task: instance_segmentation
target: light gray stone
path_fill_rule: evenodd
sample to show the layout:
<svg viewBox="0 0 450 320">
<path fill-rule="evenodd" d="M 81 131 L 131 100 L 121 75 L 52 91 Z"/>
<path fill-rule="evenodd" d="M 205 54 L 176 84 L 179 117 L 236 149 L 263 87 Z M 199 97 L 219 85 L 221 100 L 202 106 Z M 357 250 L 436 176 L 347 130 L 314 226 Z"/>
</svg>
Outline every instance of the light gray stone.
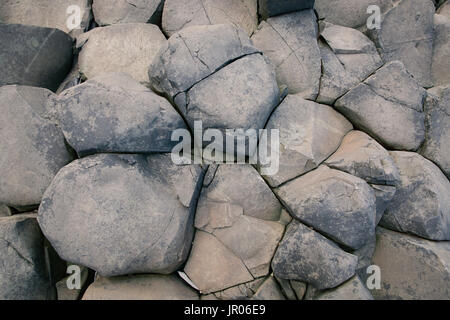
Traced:
<svg viewBox="0 0 450 320">
<path fill-rule="evenodd" d="M 406 152 L 390 152 L 399 170 L 401 182 L 397 185 L 397 191 L 381 220 L 381 225 L 400 232 L 411 233 L 430 240 L 450 240 L 450 182 L 435 164 L 416 153 Z"/>
<path fill-rule="evenodd" d="M 438 10 L 436 12 L 437 14 L 445 16 L 448 18 L 450 18 L 450 2 L 446 1 L 438 8 Z"/>
<path fill-rule="evenodd" d="M 265 278 L 259 278 L 252 281 L 235 286 L 210 295 L 217 300 L 250 300 L 261 285 L 265 280 Z M 204 299 L 203 297 L 208 297 L 206 296 L 201 297 Z"/>
<path fill-rule="evenodd" d="M 7 217 L 12 215 L 12 211 L 11 210 L 8 206 L 1 204 L 0 205 L 0 217 Z"/>
<path fill-rule="evenodd" d="M 38 221 L 45 235 L 63 259 L 93 269 L 103 276 L 114 276 L 139 273 L 172 273 L 182 265 L 188 255 L 193 235 L 193 216 L 203 172 L 199 166 L 178 166 L 173 164 L 169 154 L 147 156 L 102 154 L 75 161 L 61 170 L 47 190 L 39 210 Z"/>
<path fill-rule="evenodd" d="M 262 18 L 266 19 L 269 17 L 280 15 L 292 12 L 299 11 L 307 9 L 313 9 L 314 5 L 314 0 L 259 0 L 259 13 Z"/>
<path fill-rule="evenodd" d="M 98 25 L 103 26 L 122 23 L 146 23 L 152 20 L 152 17 L 156 14 L 158 9 L 161 4 L 162 0 L 98 0 L 94 0 L 92 8 L 95 19 Z"/>
<path fill-rule="evenodd" d="M 371 294 L 365 286 L 357 275 L 343 284 L 336 288 L 324 291 L 318 294 L 313 300 L 374 300 Z"/>
<path fill-rule="evenodd" d="M 434 86 L 438 86 L 448 84 L 450 83 L 450 72 L 447 71 L 450 69 L 450 11 L 449 16 L 437 15 L 434 16 L 434 29 L 435 33 L 433 53 L 432 68 L 432 74 L 433 82 Z"/>
<path fill-rule="evenodd" d="M 259 288 L 252 298 L 252 300 L 286 300 L 286 298 L 284 297 L 278 284 L 273 276 L 269 276 Z"/>
<path fill-rule="evenodd" d="M 81 269 L 79 274 L 80 276 L 79 280 L 80 288 L 72 288 L 72 285 L 74 285 L 74 278 L 72 274 L 72 276 L 68 276 L 61 280 L 56 283 L 57 296 L 57 300 L 63 300 L 70 301 L 79 300 L 81 297 L 81 292 L 85 290 L 88 283 L 87 283 L 89 275 L 89 270 L 84 267 L 76 266 Z M 69 266 L 72 264 L 68 264 L 68 268 Z"/>
</svg>

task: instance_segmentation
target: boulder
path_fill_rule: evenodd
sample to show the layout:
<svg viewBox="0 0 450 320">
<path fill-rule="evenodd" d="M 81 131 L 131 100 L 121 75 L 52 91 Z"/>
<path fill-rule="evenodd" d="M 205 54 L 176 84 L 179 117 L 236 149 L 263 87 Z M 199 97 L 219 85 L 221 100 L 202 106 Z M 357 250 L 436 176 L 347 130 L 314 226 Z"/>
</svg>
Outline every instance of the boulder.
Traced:
<svg viewBox="0 0 450 320">
<path fill-rule="evenodd" d="M 129 75 L 122 73 L 113 73 L 95 77 L 80 85 L 71 88 L 61 93 L 58 99 L 59 122 L 69 144 L 77 151 L 78 155 L 83 156 L 94 153 L 110 152 L 115 153 L 137 153 L 170 152 L 176 143 L 171 141 L 171 135 L 174 130 L 186 128 L 184 121 L 168 101 L 140 84 Z"/>
<path fill-rule="evenodd" d="M 46 300 L 51 298 L 51 284 L 48 271 L 46 266 L 44 246 L 44 239 L 37 223 L 35 214 L 21 214 L 8 217 L 0 217 L 0 232 L 1 236 L 0 245 L 0 254 L 2 261 L 2 270 L 0 274 L 0 299 L 5 300 Z"/>
<path fill-rule="evenodd" d="M 373 188 L 375 194 L 376 200 L 376 219 L 375 224 L 378 225 L 383 215 L 391 201 L 395 195 L 397 189 L 395 186 L 381 185 L 373 185 L 372 183 L 371 187 Z"/>
<path fill-rule="evenodd" d="M 358 249 L 368 242 L 375 231 L 376 209 L 374 191 L 361 179 L 340 171 L 329 168 L 321 165 L 319 168 L 285 184 L 274 191 L 291 214 L 303 223 L 325 234 L 334 240 L 352 249 Z"/>
<path fill-rule="evenodd" d="M 272 187 L 276 187 L 317 167 L 326 159 L 337 150 L 343 138 L 352 128 L 351 123 L 331 107 L 302 99 L 299 95 L 288 95 L 279 106 L 275 109 L 266 126 L 269 136 L 272 129 L 279 129 L 279 135 L 280 146 L 279 157 L 279 169 L 277 173 L 271 175 L 263 176 Z M 268 153 L 272 153 L 272 147 L 270 143 L 268 146 Z"/>
<path fill-rule="evenodd" d="M 426 134 L 424 143 L 419 151 L 419 153 L 439 166 L 446 176 L 450 179 L 450 144 L 447 142 L 450 141 L 450 89 L 449 84 L 445 86 L 437 87 L 428 90 L 428 94 L 424 109 L 426 115 L 425 120 Z"/>
<path fill-rule="evenodd" d="M 399 150 L 417 150 L 423 141 L 425 134 L 423 103 L 426 93 L 405 69 L 402 63 L 398 61 L 394 61 L 385 65 L 373 75 L 347 93 L 336 102 L 335 108 L 349 119 L 359 129 L 366 132 L 387 147 Z"/>
<path fill-rule="evenodd" d="M 422 87 L 431 87 L 433 84 L 431 73 L 431 66 L 433 53 L 434 21 L 435 7 L 431 0 L 402 0 L 382 15 L 380 29 L 374 28 L 367 33 L 373 40 L 379 50 L 384 61 L 387 62 L 398 60 L 402 61 L 406 68 L 418 82 Z"/>
<path fill-rule="evenodd" d="M 306 282 L 320 289 L 333 288 L 351 278 L 355 273 L 358 258 L 357 257 L 342 250 L 331 241 L 314 231 L 294 220 L 288 227 L 283 239 L 275 254 L 272 264 L 274 275 L 279 278 Z"/>
<path fill-rule="evenodd" d="M 155 19 L 158 14 L 159 7 L 162 6 L 162 0 L 135 0 L 131 1 L 123 0 L 95 0 L 93 3 L 92 8 L 95 19 L 98 25 L 103 26 L 122 23 L 156 23 Z"/>
<path fill-rule="evenodd" d="M 60 168 L 61 168 L 72 160 L 72 156 L 67 150 L 63 134 L 55 122 L 54 116 L 55 112 L 54 103 L 55 96 L 47 89 L 12 85 L 0 87 L 0 111 L 2 115 L 0 120 L 0 174 L 2 178 L 0 184 L 0 203 L 21 209 L 38 205 L 41 201 L 43 194 Z"/>
<path fill-rule="evenodd" d="M 313 9 L 315 0 L 258 0 L 259 4 L 259 14 L 263 19 L 267 19 L 269 17 L 280 15 L 292 12 L 299 11 L 307 9 Z"/>
<path fill-rule="evenodd" d="M 257 48 L 261 49 L 270 60 L 276 68 L 277 79 L 279 86 L 286 85 L 289 93 L 294 94 L 298 93 L 306 99 L 315 100 L 318 94 L 320 82 L 321 68 L 321 62 L 320 53 L 317 41 L 318 33 L 317 20 L 313 10 L 306 10 L 271 18 L 262 22 L 253 36 L 252 40 Z"/>
<path fill-rule="evenodd" d="M 435 164 L 416 153 L 406 152 L 390 152 L 399 170 L 400 176 L 400 182 L 397 186 L 397 191 L 382 218 L 381 225 L 390 229 L 396 230 L 407 233 L 411 233 L 430 240 L 450 240 L 450 182 Z"/>
<path fill-rule="evenodd" d="M 355 276 L 343 284 L 342 284 L 336 288 L 320 292 L 313 300 L 374 300 L 370 292 L 365 286 L 357 275 Z"/>
<path fill-rule="evenodd" d="M 186 165 L 178 166 L 173 164 L 168 154 L 147 156 L 103 154 L 74 161 L 59 172 L 46 192 L 39 210 L 38 221 L 44 233 L 59 254 L 64 260 L 91 268 L 103 276 L 114 276 L 139 273 L 154 273 L 169 274 L 178 269 L 186 259 L 190 248 L 193 235 L 193 220 L 195 207 L 203 174 L 201 167 Z"/>
<path fill-rule="evenodd" d="M 186 27 L 202 25 L 231 24 L 241 28 L 250 36 L 254 32 L 257 27 L 258 23 L 257 0 L 230 0 L 226 1 L 218 0 L 165 0 L 162 21 L 162 28 L 165 34 L 170 36 Z"/>
<path fill-rule="evenodd" d="M 100 28 L 96 28 L 82 35 L 77 38 L 77 48 L 82 50 L 79 54 L 79 68 L 83 78 L 88 79 L 107 73 L 114 72 L 122 72 L 130 74 L 135 80 L 148 85 L 149 81 L 149 77 L 147 71 L 161 47 L 166 43 L 166 39 L 160 30 L 156 25 L 140 23 L 123 23 Z"/>
<path fill-rule="evenodd" d="M 283 295 L 281 290 L 277 282 L 273 276 L 269 276 L 258 289 L 256 293 L 253 295 L 252 300 L 286 300 L 286 299 Z"/>
<path fill-rule="evenodd" d="M 448 84 L 450 83 L 450 73 L 447 72 L 450 68 L 450 13 L 449 16 L 435 15 L 434 20 L 434 29 L 435 33 L 433 54 L 432 63 L 432 77 L 434 86 L 438 86 Z"/>
<path fill-rule="evenodd" d="M 377 241 L 376 248 L 373 260 L 374 264 L 380 267 L 381 273 L 381 289 L 371 291 L 375 299 L 380 300 L 384 299 L 425 300 L 446 300 L 450 299 L 450 277 L 449 273 L 450 267 L 450 242 L 437 242 L 424 240 L 419 238 L 387 230 L 382 228 L 377 228 Z"/>
<path fill-rule="evenodd" d="M 42 87 L 55 91 L 66 76 L 72 65 L 72 46 L 73 40 L 69 35 L 57 29 L 46 28 L 34 26 L 30 26 L 15 24 L 0 24 L 0 66 L 0 86 L 15 84 L 31 86 Z"/>
<path fill-rule="evenodd" d="M 83 295 L 83 300 L 199 300 L 198 294 L 184 283 L 181 279 L 174 275 L 160 275 L 150 274 L 148 275 L 138 275 L 109 278 L 101 277 L 92 283 Z"/>
</svg>

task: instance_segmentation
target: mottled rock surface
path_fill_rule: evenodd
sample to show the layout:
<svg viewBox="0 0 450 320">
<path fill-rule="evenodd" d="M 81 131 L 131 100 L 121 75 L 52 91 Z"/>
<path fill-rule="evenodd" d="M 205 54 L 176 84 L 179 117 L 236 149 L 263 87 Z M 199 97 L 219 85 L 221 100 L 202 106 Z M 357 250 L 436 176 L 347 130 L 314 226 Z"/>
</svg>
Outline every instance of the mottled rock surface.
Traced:
<svg viewBox="0 0 450 320">
<path fill-rule="evenodd" d="M 161 5 L 162 0 L 111 0 L 94 0 L 92 8 L 96 22 L 101 26 L 123 23 L 148 23 L 146 22 L 154 23 L 157 15 L 158 15 L 158 9 Z"/>
<path fill-rule="evenodd" d="M 318 294 L 314 299 L 317 300 L 374 300 L 371 294 L 365 286 L 357 275 L 338 287 L 333 289 L 324 291 Z"/>
</svg>

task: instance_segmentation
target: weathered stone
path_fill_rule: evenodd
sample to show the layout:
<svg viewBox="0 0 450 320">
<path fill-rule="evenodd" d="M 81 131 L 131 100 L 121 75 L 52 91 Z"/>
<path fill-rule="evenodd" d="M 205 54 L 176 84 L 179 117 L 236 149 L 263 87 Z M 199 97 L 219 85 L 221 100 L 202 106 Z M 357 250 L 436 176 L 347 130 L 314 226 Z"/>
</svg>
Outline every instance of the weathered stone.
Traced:
<svg viewBox="0 0 450 320">
<path fill-rule="evenodd" d="M 371 294 L 365 286 L 357 275 L 343 284 L 336 288 L 324 291 L 318 294 L 314 299 L 317 300 L 374 300 Z"/>
<path fill-rule="evenodd" d="M 44 233 L 62 258 L 75 264 L 83 265 L 95 270 L 102 276 L 113 276 L 138 273 L 157 273 L 168 274 L 180 267 L 188 255 L 193 234 L 193 218 L 199 185 L 202 179 L 202 170 L 197 166 L 178 166 L 173 164 L 168 154 L 147 156 L 102 154 L 74 161 L 59 172 L 46 192 L 39 210 L 38 221 Z"/>
<path fill-rule="evenodd" d="M 1 236 L 0 245 L 0 253 L 2 264 L 0 275 L 0 299 L 15 300 L 45 300 L 51 298 L 51 283 L 49 278 L 45 260 L 44 241 L 42 234 L 36 221 L 36 215 L 32 214 L 21 214 L 8 217 L 4 217 L 0 218 L 0 232 Z"/>
<path fill-rule="evenodd" d="M 375 248 L 376 242 L 376 238 L 375 233 L 374 233 L 366 244 L 362 247 L 357 250 L 353 251 L 352 254 L 358 257 L 357 273 L 366 272 L 368 267 L 372 264 L 372 260 Z"/>
<path fill-rule="evenodd" d="M 0 23 L 6 23 L 30 25 L 59 29 L 72 35 L 80 34 L 87 30 L 92 19 L 91 6 L 92 0 L 72 0 L 69 2 L 66 0 L 39 0 L 37 4 L 35 0 L 6 0 L 0 2 Z M 80 18 L 79 25 L 77 19 Z"/>
<path fill-rule="evenodd" d="M 450 242 L 434 242 L 387 230 L 382 228 L 377 228 L 377 244 L 373 260 L 374 264 L 380 267 L 381 271 L 381 289 L 371 291 L 375 299 L 435 300 L 446 300 L 450 299 L 450 277 L 449 273 L 450 267 Z"/>
<path fill-rule="evenodd" d="M 279 286 L 283 296 L 289 300 L 297 300 L 297 297 L 295 292 L 291 286 L 291 281 L 283 279 L 277 278 L 275 276 L 275 279 Z"/>
<path fill-rule="evenodd" d="M 269 276 L 259 288 L 252 298 L 252 300 L 286 300 L 281 291 L 279 286 L 273 276 Z"/>
<path fill-rule="evenodd" d="M 285 184 L 274 191 L 292 215 L 304 223 L 325 234 L 334 240 L 350 248 L 357 249 L 367 243 L 375 231 L 376 206 L 374 193 L 370 186 L 361 179 L 340 171 L 321 166 L 317 169 Z"/>
<path fill-rule="evenodd" d="M 137 153 L 170 152 L 176 143 L 171 141 L 171 135 L 174 130 L 186 128 L 184 121 L 168 101 L 140 84 L 128 75 L 123 73 L 114 73 L 96 77 L 82 84 L 64 91 L 58 98 L 60 125 L 68 142 L 81 157 L 88 154 L 105 152 L 122 153 Z"/>
<path fill-rule="evenodd" d="M 360 131 L 350 131 L 344 138 L 338 150 L 329 158 L 324 163 L 331 168 L 346 172 L 362 179 L 369 183 L 374 184 L 387 185 L 394 186 L 399 179 L 399 173 L 388 151 L 368 135 Z"/>
<path fill-rule="evenodd" d="M 417 83 L 405 69 L 401 62 L 395 61 L 387 64 L 362 83 L 351 90 L 336 102 L 335 107 L 349 119 L 355 126 L 369 134 L 388 147 L 400 150 L 417 150 L 423 141 L 425 134 L 423 107 L 423 103 L 426 93 Z"/>
<path fill-rule="evenodd" d="M 257 0 L 230 0 L 226 1 L 218 0 L 165 0 L 162 21 L 162 26 L 164 33 L 170 36 L 186 27 L 201 25 L 232 24 L 243 29 L 250 36 L 257 27 L 258 23 L 257 4 Z"/>
<path fill-rule="evenodd" d="M 433 86 L 431 74 L 431 66 L 433 51 L 433 25 L 435 10 L 433 3 L 429 0 L 402 0 L 385 13 L 381 19 L 381 24 L 380 29 L 374 28 L 368 32 L 369 36 L 373 39 L 379 50 L 384 61 L 387 62 L 398 60 L 402 61 L 406 68 L 423 87 L 429 87 Z"/>
<path fill-rule="evenodd" d="M 92 8 L 96 22 L 101 26 L 123 23 L 145 23 L 149 22 L 153 23 L 153 17 L 158 14 L 157 10 L 161 4 L 162 0 L 134 0 L 130 1 L 124 0 L 94 0 Z"/>
<path fill-rule="evenodd" d="M 8 206 L 1 204 L 0 205 L 0 217 L 7 217 L 12 215 L 11 207 L 10 209 Z"/>
<path fill-rule="evenodd" d="M 450 18 L 450 2 L 446 1 L 438 8 L 438 10 L 436 12 L 437 14 L 445 16 L 448 18 Z"/>
<path fill-rule="evenodd" d="M 400 182 L 397 186 L 397 191 L 381 220 L 381 225 L 391 229 L 414 234 L 427 239 L 434 240 L 450 240 L 450 182 L 440 170 L 430 161 L 416 153 L 406 152 L 390 152 L 399 170 L 400 176 Z"/>
<path fill-rule="evenodd" d="M 450 83 L 450 74 L 448 71 L 450 68 L 450 13 L 448 17 L 440 15 L 435 15 L 434 22 L 434 28 L 435 34 L 433 51 L 432 70 L 432 77 L 434 86 L 438 86 L 448 84 Z"/>
<path fill-rule="evenodd" d="M 450 177 L 450 103 L 450 88 L 448 84 L 447 86 L 438 87 L 428 90 L 428 94 L 425 106 L 425 112 L 426 116 L 425 120 L 426 126 L 426 134 L 425 141 L 419 152 L 425 157 L 437 164 L 450 180 Z"/>
<path fill-rule="evenodd" d="M 0 24 L 0 66 L 0 86 L 15 84 L 42 87 L 55 91 L 66 76 L 70 70 L 72 63 L 72 38 L 68 35 L 60 30 L 33 26 L 29 26 L 14 24 Z"/>
<path fill-rule="evenodd" d="M 199 298 L 197 293 L 186 285 L 181 279 L 174 275 L 135 275 L 133 276 L 128 276 L 109 278 L 101 277 L 92 283 L 83 296 L 83 300 L 198 300 Z"/>
<path fill-rule="evenodd" d="M 276 187 L 287 181 L 297 177 L 317 167 L 327 158 L 337 150 L 343 138 L 352 128 L 351 123 L 331 107 L 302 99 L 299 95 L 288 95 L 283 101 L 275 110 L 269 120 L 266 127 L 270 134 L 270 130 L 278 129 L 280 136 L 279 169 L 277 173 L 272 175 L 268 175 L 264 177 L 272 187 Z M 271 143 L 268 146 L 268 153 L 272 152 Z"/>
<path fill-rule="evenodd" d="M 315 0 L 259 0 L 259 13 L 263 19 L 267 19 L 269 17 L 280 15 L 292 12 L 299 11 L 307 9 L 313 9 Z"/>
<path fill-rule="evenodd" d="M 100 28 L 96 28 L 78 37 L 77 42 L 77 47 L 82 49 L 79 55 L 79 68 L 84 78 L 89 79 L 105 73 L 114 72 L 122 72 L 130 74 L 136 80 L 145 84 L 149 84 L 149 76 L 147 72 L 149 66 L 153 61 L 159 50 L 167 41 L 163 34 L 156 25 L 140 23 L 128 23 L 124 24 L 118 24 Z"/>
<path fill-rule="evenodd" d="M 261 285 L 264 282 L 265 278 L 259 278 L 252 281 L 235 286 L 213 294 L 210 294 L 217 300 L 249 300 L 255 293 Z M 205 297 L 207 296 L 202 296 Z"/>
<path fill-rule="evenodd" d="M 276 253 L 272 262 L 272 267 L 274 271 L 274 275 L 280 278 L 285 279 L 301 281 L 309 283 L 321 289 L 330 288 L 335 287 L 349 279 L 355 274 L 355 269 L 357 265 L 357 257 L 342 250 L 329 240 L 298 222 L 294 220 L 288 227 L 284 237 Z"/>
<path fill-rule="evenodd" d="M 72 157 L 66 148 L 63 134 L 54 122 L 53 113 L 54 115 L 53 94 L 47 89 L 22 86 L 5 86 L 0 88 L 0 111 L 2 115 L 0 119 L 0 174 L 1 178 L 0 185 L 0 203 L 13 207 L 31 207 L 39 204 L 43 194 L 60 168 L 71 161 Z"/>
<path fill-rule="evenodd" d="M 393 186 L 381 185 L 371 185 L 374 191 L 376 199 L 376 219 L 375 224 L 378 225 L 381 219 L 389 204 L 395 195 L 397 188 Z"/>
<path fill-rule="evenodd" d="M 252 37 L 255 46 L 262 50 L 276 68 L 277 80 L 279 85 L 287 85 L 289 93 L 293 94 L 298 93 L 304 98 L 312 100 L 316 99 L 319 89 L 321 70 L 320 50 L 317 43 L 318 33 L 317 22 L 313 10 L 306 10 L 268 19 L 268 20 L 261 23 L 258 29 Z"/>
<path fill-rule="evenodd" d="M 307 287 L 307 284 L 303 282 L 290 280 L 290 283 L 292 288 L 295 292 L 296 296 L 298 300 L 302 300 L 305 295 Z"/>
</svg>

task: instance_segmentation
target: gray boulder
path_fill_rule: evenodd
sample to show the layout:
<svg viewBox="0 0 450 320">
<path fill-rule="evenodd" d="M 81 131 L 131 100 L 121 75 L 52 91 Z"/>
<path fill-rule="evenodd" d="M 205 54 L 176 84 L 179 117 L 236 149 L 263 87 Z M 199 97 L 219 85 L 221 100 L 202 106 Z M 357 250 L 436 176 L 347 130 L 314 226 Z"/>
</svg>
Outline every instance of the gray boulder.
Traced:
<svg viewBox="0 0 450 320">
<path fill-rule="evenodd" d="M 146 22 L 154 23 L 160 6 L 162 6 L 162 0 L 135 0 L 131 1 L 123 0 L 95 0 L 93 3 L 92 8 L 95 19 L 98 25 L 103 26 L 121 23 L 148 23 Z"/>
<path fill-rule="evenodd" d="M 435 164 L 416 153 L 406 152 L 390 152 L 399 170 L 400 176 L 400 182 L 397 186 L 397 191 L 381 220 L 381 225 L 400 232 L 411 233 L 430 240 L 450 240 L 450 182 Z"/>
<path fill-rule="evenodd" d="M 425 106 L 425 112 L 426 116 L 425 120 L 426 126 L 426 134 L 425 141 L 419 152 L 425 157 L 437 164 L 450 180 L 450 106 L 450 90 L 449 85 L 445 86 L 437 87 L 428 90 L 428 94 Z"/>
<path fill-rule="evenodd" d="M 67 34 L 57 29 L 29 26 L 14 24 L 0 24 L 0 66 L 0 86 L 15 84 L 42 87 L 55 91 L 66 76 L 72 65 L 72 38 Z"/>
<path fill-rule="evenodd" d="M 254 32 L 257 27 L 258 23 L 257 0 L 230 0 L 226 1 L 218 0 L 165 0 L 164 8 L 162 18 L 162 28 L 165 34 L 170 36 L 186 27 L 202 25 L 231 24 L 241 28 L 250 36 Z"/>
<path fill-rule="evenodd" d="M 171 141 L 171 135 L 174 130 L 186 128 L 184 121 L 168 101 L 140 84 L 129 75 L 122 73 L 114 73 L 96 77 L 82 84 L 64 91 L 58 98 L 59 119 L 61 127 L 68 142 L 77 152 L 81 156 L 94 153 L 108 152 L 119 153 L 137 153 L 170 152 L 176 143 Z"/>
<path fill-rule="evenodd" d="M 357 257 L 342 250 L 329 240 L 298 222 L 294 220 L 288 227 L 283 239 L 276 253 L 272 262 L 272 266 L 275 276 L 279 278 L 306 282 L 320 289 L 332 288 L 337 286 L 349 279 L 354 275 L 357 264 Z"/>
<path fill-rule="evenodd" d="M 279 130 L 280 143 L 279 158 L 279 169 L 276 174 L 263 176 L 272 187 L 276 187 L 287 181 L 297 177 L 317 167 L 326 159 L 337 150 L 343 138 L 352 128 L 351 123 L 331 107 L 302 99 L 299 95 L 288 95 L 279 106 L 275 109 L 266 126 L 269 131 L 275 129 Z M 268 153 L 272 153 L 272 147 L 270 143 L 268 146 Z"/>
<path fill-rule="evenodd" d="M 198 300 L 198 294 L 184 283 L 180 278 L 174 275 L 158 275 L 150 274 L 148 275 L 138 275 L 108 278 L 100 277 L 92 283 L 83 295 L 83 300 Z"/>
<path fill-rule="evenodd" d="M 0 245 L 0 254 L 2 261 L 2 268 L 0 274 L 0 299 L 5 300 L 46 300 L 51 298 L 51 284 L 45 260 L 44 243 L 44 239 L 38 225 L 34 214 L 22 214 L 9 217 L 0 217 L 0 232 L 1 236 Z"/>
<path fill-rule="evenodd" d="M 103 154 L 74 161 L 59 172 L 46 192 L 39 210 L 38 221 L 44 233 L 59 254 L 64 260 L 96 270 L 101 276 L 114 276 L 138 273 L 156 273 L 169 274 L 176 270 L 187 259 L 193 235 L 193 217 L 203 171 L 197 166 L 179 166 L 172 164 L 169 154 L 148 156 Z"/>
<path fill-rule="evenodd" d="M 433 53 L 434 21 L 435 7 L 431 0 L 402 0 L 382 16 L 380 29 L 373 29 L 368 32 L 369 36 L 373 39 L 379 50 L 384 61 L 387 62 L 398 60 L 402 61 L 406 68 L 423 87 L 429 87 L 433 86 L 431 74 L 431 66 Z"/>
<path fill-rule="evenodd" d="M 302 222 L 325 234 L 334 240 L 350 248 L 358 249 L 368 242 L 375 231 L 376 209 L 374 191 L 361 179 L 340 171 L 321 166 L 317 169 L 285 184 L 274 191 L 291 214 Z"/>
<path fill-rule="evenodd" d="M 381 273 L 381 289 L 376 289 L 371 291 L 374 298 L 380 300 L 384 299 L 407 300 L 446 300 L 450 299 L 450 277 L 449 273 L 450 267 L 450 242 L 437 242 L 424 240 L 419 238 L 387 230 L 382 228 L 377 228 L 377 243 L 373 261 L 374 264 L 380 267 Z"/>
<path fill-rule="evenodd" d="M 258 29 L 252 37 L 252 40 L 257 48 L 261 49 L 270 60 L 276 68 L 277 80 L 279 85 L 287 85 L 289 93 L 294 94 L 298 93 L 306 99 L 315 100 L 318 94 L 320 81 L 321 67 L 320 51 L 317 43 L 318 33 L 317 21 L 315 16 L 313 10 L 306 10 L 271 18 L 262 22 Z"/>
<path fill-rule="evenodd" d="M 22 86 L 5 86 L 0 88 L 0 111 L 2 115 L 0 120 L 0 174 L 2 178 L 0 184 L 0 202 L 12 207 L 25 208 L 35 206 L 40 203 L 43 194 L 60 168 L 70 162 L 72 158 L 66 147 L 63 134 L 55 123 L 54 116 L 55 112 L 54 103 L 54 95 L 47 89 Z"/>
<path fill-rule="evenodd" d="M 147 85 L 149 81 L 147 70 L 161 47 L 166 43 L 166 39 L 160 30 L 156 25 L 141 23 L 123 23 L 100 28 L 96 28 L 82 35 L 77 38 L 77 48 L 82 50 L 79 54 L 79 66 L 80 72 L 86 80 L 110 72 L 122 72 L 130 74 L 136 80 Z"/>
<path fill-rule="evenodd" d="M 423 103 L 426 93 L 405 69 L 401 62 L 395 61 L 385 65 L 362 83 L 351 90 L 336 102 L 335 107 L 351 121 L 358 128 L 366 132 L 386 146 L 398 150 L 417 150 L 423 141 L 425 134 Z"/>
<path fill-rule="evenodd" d="M 434 16 L 434 27 L 435 33 L 433 53 L 432 68 L 432 74 L 433 82 L 434 86 L 438 86 L 448 84 L 450 83 L 450 74 L 448 71 L 450 68 L 450 13 L 449 16 L 437 15 Z"/>
<path fill-rule="evenodd" d="M 283 295 L 281 289 L 273 276 L 269 276 L 258 289 L 256 293 L 253 295 L 252 300 L 286 300 L 286 299 Z"/>
<path fill-rule="evenodd" d="M 336 288 L 320 292 L 313 300 L 374 300 L 371 294 L 356 274 L 354 277 L 343 284 Z"/>
<path fill-rule="evenodd" d="M 262 18 L 266 19 L 269 17 L 280 15 L 292 12 L 299 11 L 307 9 L 313 9 L 315 0 L 259 0 L 259 13 Z"/>
<path fill-rule="evenodd" d="M 372 183 L 371 187 L 373 188 L 375 194 L 376 200 L 376 225 L 378 225 L 383 215 L 391 201 L 395 195 L 397 189 L 395 186 L 381 185 L 373 185 Z"/>
</svg>

